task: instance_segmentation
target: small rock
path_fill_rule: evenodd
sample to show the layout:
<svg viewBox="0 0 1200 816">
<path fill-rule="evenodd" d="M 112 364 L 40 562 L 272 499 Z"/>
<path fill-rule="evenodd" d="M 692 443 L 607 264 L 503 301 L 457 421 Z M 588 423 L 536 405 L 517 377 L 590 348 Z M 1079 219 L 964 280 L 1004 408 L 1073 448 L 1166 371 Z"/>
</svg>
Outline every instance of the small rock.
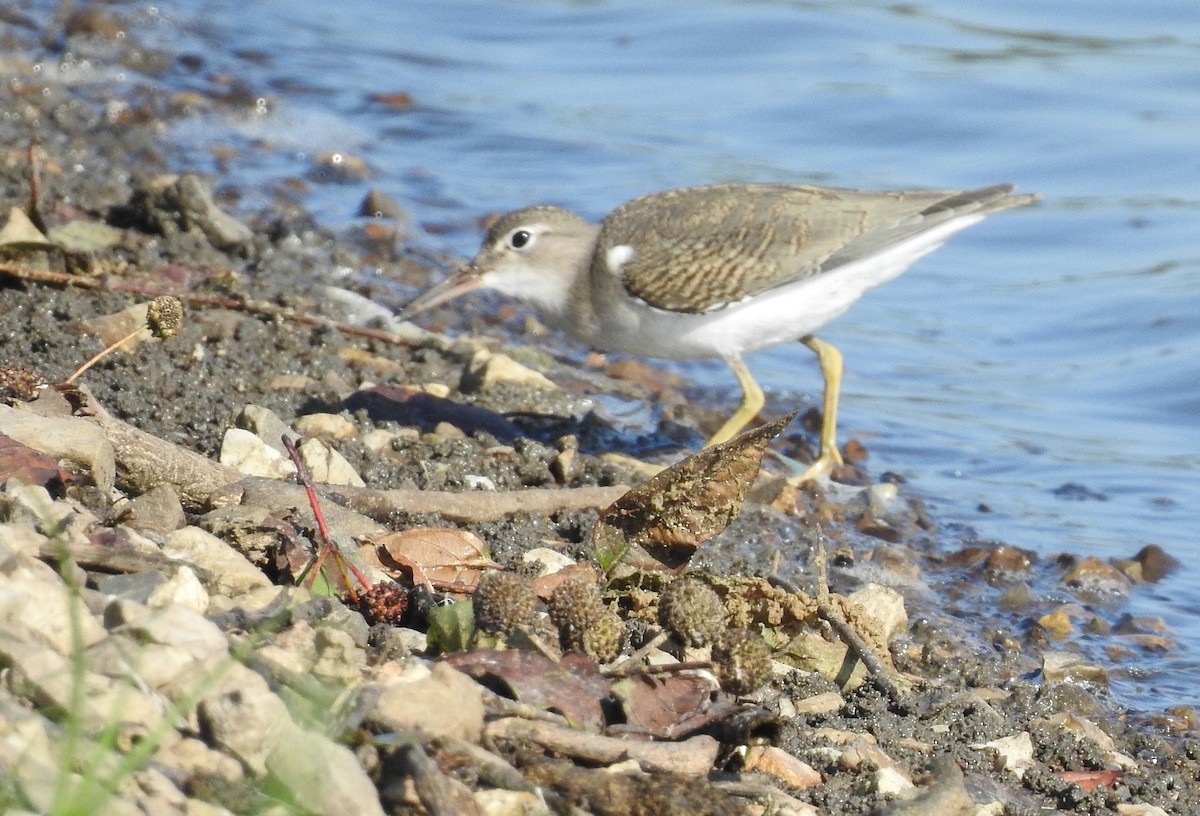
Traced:
<svg viewBox="0 0 1200 816">
<path fill-rule="evenodd" d="M 313 162 L 314 167 L 309 176 L 318 181 L 342 183 L 365 181 L 374 174 L 363 158 L 344 152 L 332 151 L 320 154 L 314 157 Z"/>
<path fill-rule="evenodd" d="M 796 714 L 831 714 L 841 709 L 845 702 L 844 698 L 838 692 L 830 691 L 792 702 Z"/>
<path fill-rule="evenodd" d="M 523 563 L 540 565 L 539 570 L 534 577 L 542 577 L 555 574 L 561 570 L 572 565 L 576 562 L 568 556 L 556 550 L 544 547 L 529 549 L 522 557 Z"/>
<path fill-rule="evenodd" d="M 480 687 L 466 675 L 442 663 L 429 664 L 421 660 L 411 659 L 402 663 L 387 663 L 376 667 L 373 677 L 362 690 L 365 695 L 378 695 L 366 719 L 387 731 L 401 732 L 414 730 L 427 735 L 445 735 L 474 742 L 479 740 L 483 732 L 484 710 Z"/>
<path fill-rule="evenodd" d="M 1103 668 L 1088 662 L 1078 655 L 1064 652 L 1048 652 L 1043 655 L 1042 671 L 1044 679 L 1048 683 L 1071 681 L 1084 681 L 1107 685 L 1108 679 L 1107 673 Z"/>
<path fill-rule="evenodd" d="M 1019 778 L 1034 764 L 1032 736 L 1027 732 L 1022 732 L 985 743 L 970 746 L 976 750 L 990 749 L 997 753 L 997 768 L 1012 773 Z"/>
<path fill-rule="evenodd" d="M 893 802 L 878 811 L 881 816 L 960 816 L 975 816 L 977 806 L 965 787 L 963 773 L 951 757 L 945 756 L 935 759 L 927 782 L 911 792 L 912 796 L 906 800 Z"/>
<path fill-rule="evenodd" d="M 1037 623 L 1045 629 L 1048 635 L 1053 639 L 1062 641 L 1067 639 L 1075 630 L 1070 617 L 1066 610 L 1060 608 L 1038 618 Z"/>
<path fill-rule="evenodd" d="M 1110 595 L 1126 595 L 1131 588 L 1132 584 L 1131 580 L 1110 564 L 1094 556 L 1088 556 L 1073 564 L 1061 578 L 1061 583 L 1072 590 Z"/>
<path fill-rule="evenodd" d="M 175 574 L 153 590 L 146 601 L 146 605 L 153 609 L 162 609 L 175 604 L 202 615 L 207 609 L 209 602 L 209 595 L 191 568 L 185 565 L 179 567 Z"/>
<path fill-rule="evenodd" d="M 314 413 L 299 417 L 292 423 L 295 430 L 303 437 L 327 440 L 337 440 L 349 438 L 356 436 L 358 432 L 357 426 L 340 414 L 322 413 Z"/>
<path fill-rule="evenodd" d="M 464 393 L 474 393 L 500 383 L 509 383 L 534 388 L 554 389 L 558 387 L 542 374 L 521 364 L 505 354 L 479 350 L 466 366 L 458 388 Z"/>
<path fill-rule="evenodd" d="M 743 763 L 743 769 L 748 772 L 764 773 L 774 777 L 794 788 L 805 789 L 814 787 L 823 781 L 821 774 L 809 765 L 776 746 L 753 746 L 747 749 Z"/>
<path fill-rule="evenodd" d="M 473 800 L 481 816 L 551 816 L 551 812 L 542 797 L 531 792 L 496 789 L 484 789 L 473 792 Z"/>
<path fill-rule="evenodd" d="M 364 196 L 358 211 L 358 215 L 371 218 L 385 218 L 399 221 L 407 219 L 405 211 L 393 198 L 379 188 L 371 187 Z"/>
<path fill-rule="evenodd" d="M 365 483 L 359 475 L 344 457 L 322 440 L 313 438 L 305 440 L 299 447 L 301 459 L 309 470 L 313 481 L 329 484 L 365 487 Z"/>
<path fill-rule="evenodd" d="M 880 795 L 894 797 L 916 788 L 911 780 L 894 768 L 880 768 L 875 773 L 874 784 L 876 792 Z"/>
<path fill-rule="evenodd" d="M 284 455 L 251 432 L 237 428 L 231 428 L 225 432 L 219 457 L 220 463 L 233 468 L 246 475 L 278 479 L 287 478 L 296 472 L 294 464 Z"/>
<path fill-rule="evenodd" d="M 154 591 L 167 580 L 167 576 L 158 570 L 148 570 L 135 573 L 122 573 L 98 576 L 96 582 L 98 591 L 112 597 L 144 604 Z"/>
<path fill-rule="evenodd" d="M 880 633 L 888 643 L 897 636 L 907 632 L 908 621 L 903 598 L 896 590 L 877 584 L 871 583 L 850 595 L 849 599 L 858 604 L 878 623 Z"/>
<path fill-rule="evenodd" d="M 234 417 L 232 426 L 251 432 L 273 449 L 286 456 L 287 452 L 281 438 L 286 437 L 295 442 L 299 442 L 299 436 L 273 411 L 258 405 L 246 404 Z"/>
<path fill-rule="evenodd" d="M 161 484 L 132 499 L 120 509 L 119 520 L 127 526 L 144 534 L 152 534 L 165 535 L 184 526 L 186 519 L 179 497 L 174 488 L 166 484 Z"/>
<path fill-rule="evenodd" d="M 271 586 L 270 580 L 244 556 L 222 540 L 199 528 L 188 526 L 171 533 L 163 543 L 162 552 L 169 557 L 185 561 L 203 570 L 207 587 L 210 591 L 230 595 L 240 595 L 255 588 Z"/>
<path fill-rule="evenodd" d="M 159 176 L 135 190 L 128 203 L 113 214 L 118 226 L 131 226 L 151 232 L 167 235 L 180 232 L 199 232 L 216 248 L 232 250 L 253 239 L 254 234 L 251 229 L 223 211 L 216 204 L 205 182 L 193 174 Z"/>
</svg>

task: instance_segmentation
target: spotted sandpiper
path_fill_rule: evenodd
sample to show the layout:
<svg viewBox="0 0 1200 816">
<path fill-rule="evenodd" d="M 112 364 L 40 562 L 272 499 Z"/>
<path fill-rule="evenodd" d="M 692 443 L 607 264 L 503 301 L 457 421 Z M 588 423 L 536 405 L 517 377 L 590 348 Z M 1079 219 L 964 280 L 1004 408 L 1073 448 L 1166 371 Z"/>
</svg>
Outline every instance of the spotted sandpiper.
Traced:
<svg viewBox="0 0 1200 816">
<path fill-rule="evenodd" d="M 719 184 L 670 190 L 639 197 L 616 208 L 597 225 L 557 206 L 531 206 L 502 215 L 489 229 L 477 257 L 410 303 L 403 313 L 408 317 L 476 288 L 490 288 L 533 304 L 550 325 L 595 348 L 667 359 L 721 358 L 729 366 L 744 391 L 740 407 L 707 442 L 714 445 L 734 437 L 763 407 L 764 395 L 743 361 L 745 352 L 799 339 L 817 354 L 825 382 L 819 456 L 804 477 L 826 476 L 841 460 L 836 444 L 836 416 L 842 368 L 841 352 L 812 334 L 848 308 L 862 293 L 895 277 L 957 232 L 995 212 L 1033 202 L 1037 195 L 1012 195 L 1013 185 L 997 185 L 966 191 L 874 191 L 787 184 Z"/>
</svg>

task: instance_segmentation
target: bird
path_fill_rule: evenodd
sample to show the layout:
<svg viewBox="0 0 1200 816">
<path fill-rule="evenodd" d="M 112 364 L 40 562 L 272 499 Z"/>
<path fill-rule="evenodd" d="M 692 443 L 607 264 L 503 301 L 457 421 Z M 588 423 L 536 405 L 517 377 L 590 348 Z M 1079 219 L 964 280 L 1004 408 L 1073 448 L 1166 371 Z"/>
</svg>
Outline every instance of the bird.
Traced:
<svg viewBox="0 0 1200 816">
<path fill-rule="evenodd" d="M 411 301 L 399 314 L 403 320 L 473 290 L 487 288 L 533 305 L 546 324 L 595 349 L 663 359 L 722 359 L 742 388 L 742 400 L 733 415 L 707 440 L 708 447 L 728 441 L 744 429 L 762 410 L 766 397 L 742 358 L 751 351 L 798 340 L 816 353 L 824 383 L 819 451 L 801 479 L 827 477 L 842 461 L 835 437 L 843 359 L 837 348 L 813 334 L 847 310 L 865 291 L 891 280 L 961 230 L 996 212 L 1029 204 L 1040 197 L 1035 194 L 1016 195 L 1010 183 L 965 190 L 869 190 L 786 183 L 720 183 L 655 192 L 627 201 L 596 224 L 561 206 L 531 205 L 500 216 L 488 229 L 476 257 Z"/>
</svg>

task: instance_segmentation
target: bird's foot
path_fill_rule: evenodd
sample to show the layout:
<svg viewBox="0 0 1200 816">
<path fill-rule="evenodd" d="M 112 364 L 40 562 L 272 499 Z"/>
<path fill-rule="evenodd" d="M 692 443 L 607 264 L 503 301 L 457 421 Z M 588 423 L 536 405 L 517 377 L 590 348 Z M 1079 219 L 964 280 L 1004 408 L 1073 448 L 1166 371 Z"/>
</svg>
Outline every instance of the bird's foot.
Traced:
<svg viewBox="0 0 1200 816">
<path fill-rule="evenodd" d="M 836 448 L 830 448 L 822 452 L 818 458 L 814 461 L 803 471 L 786 479 L 787 483 L 793 487 L 798 487 L 806 482 L 813 481 L 820 483 L 828 483 L 834 470 L 842 465 L 843 460 Z"/>
</svg>

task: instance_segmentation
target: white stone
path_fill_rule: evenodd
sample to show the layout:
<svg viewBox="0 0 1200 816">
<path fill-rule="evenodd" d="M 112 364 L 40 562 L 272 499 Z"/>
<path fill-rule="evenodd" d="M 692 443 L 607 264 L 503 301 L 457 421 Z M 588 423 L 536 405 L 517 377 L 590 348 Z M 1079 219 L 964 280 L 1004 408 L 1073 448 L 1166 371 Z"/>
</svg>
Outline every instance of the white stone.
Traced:
<svg viewBox="0 0 1200 816">
<path fill-rule="evenodd" d="M 238 428 L 231 428 L 225 432 L 219 457 L 220 463 L 233 468 L 245 475 L 279 479 L 287 478 L 296 472 L 293 463 L 284 455 L 251 432 Z"/>
<path fill-rule="evenodd" d="M 359 475 L 344 457 L 321 439 L 306 439 L 299 447 L 301 459 L 309 470 L 313 481 L 321 483 L 364 487 L 365 483 Z"/>
</svg>

